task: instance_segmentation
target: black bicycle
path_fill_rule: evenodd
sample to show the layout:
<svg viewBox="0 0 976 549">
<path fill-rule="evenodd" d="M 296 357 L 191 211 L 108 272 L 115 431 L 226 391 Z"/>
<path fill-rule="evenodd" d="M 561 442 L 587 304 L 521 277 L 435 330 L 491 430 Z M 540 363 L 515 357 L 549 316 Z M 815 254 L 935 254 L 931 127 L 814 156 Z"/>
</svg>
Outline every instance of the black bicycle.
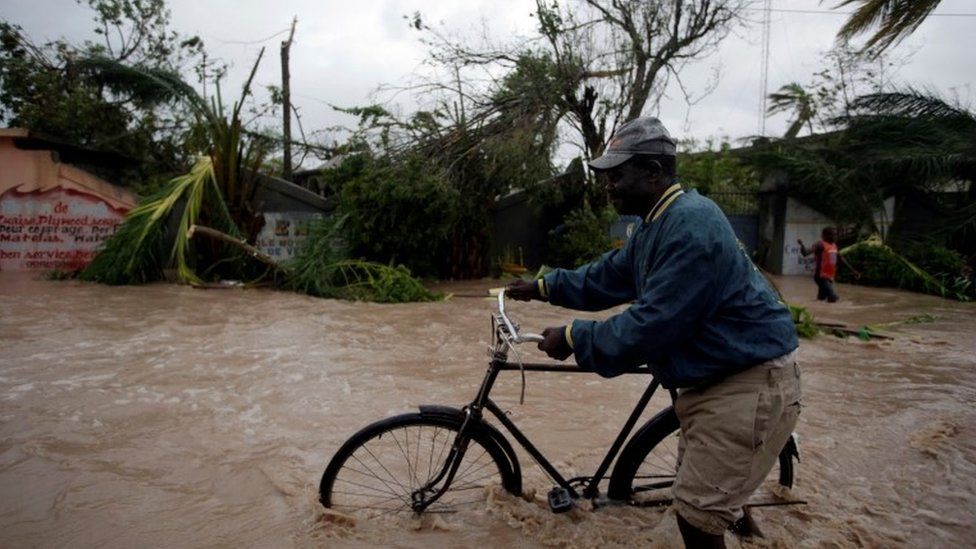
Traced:
<svg viewBox="0 0 976 549">
<path fill-rule="evenodd" d="M 671 405 L 647 420 L 628 440 L 629 435 L 660 384 L 653 378 L 593 475 L 566 479 L 488 396 L 500 371 L 522 371 L 530 371 L 578 373 L 590 371 L 576 366 L 509 362 L 508 355 L 520 343 L 541 341 L 542 335 L 519 333 L 518 325 L 505 314 L 504 290 L 498 294 L 498 313 L 492 317 L 493 338 L 492 358 L 476 396 L 462 409 L 438 405 L 421 405 L 418 412 L 386 418 L 361 429 L 341 446 L 323 473 L 320 485 L 320 501 L 324 506 L 344 513 L 370 516 L 395 513 L 454 512 L 464 506 L 485 501 L 486 490 L 497 485 L 518 496 L 522 492 L 522 478 L 518 457 L 508 439 L 484 417 L 486 409 L 543 469 L 556 485 L 548 494 L 550 507 L 555 513 L 569 510 L 577 498 L 589 498 L 597 505 L 612 501 L 639 506 L 659 506 L 671 504 L 670 489 L 675 477 L 679 421 Z M 766 482 L 792 488 L 795 461 L 799 456 L 795 439 L 792 435 L 779 455 L 779 463 Z M 605 496 L 601 494 L 600 484 L 613 463 Z M 645 365 L 627 373 L 651 374 Z M 792 502 L 768 502 L 755 505 L 779 505 Z"/>
</svg>

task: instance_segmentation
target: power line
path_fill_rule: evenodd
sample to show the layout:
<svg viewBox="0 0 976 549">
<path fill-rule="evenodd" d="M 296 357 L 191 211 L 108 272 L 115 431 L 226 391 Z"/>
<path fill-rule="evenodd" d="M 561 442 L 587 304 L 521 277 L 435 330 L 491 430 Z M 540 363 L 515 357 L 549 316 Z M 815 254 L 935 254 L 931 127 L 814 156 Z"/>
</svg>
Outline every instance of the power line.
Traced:
<svg viewBox="0 0 976 549">
<path fill-rule="evenodd" d="M 818 14 L 825 15 L 852 15 L 856 13 L 851 11 L 820 10 L 806 9 L 772 8 L 768 8 L 768 11 L 780 13 Z M 926 17 L 976 17 L 976 13 L 930 13 Z M 767 8 L 743 8 L 747 11 L 767 11 Z"/>
<path fill-rule="evenodd" d="M 251 41 L 227 41 L 216 38 L 216 40 L 222 44 L 247 45 L 252 45 L 262 43 L 272 39 L 276 37 L 289 32 L 290 28 L 286 28 L 265 38 L 257 40 Z"/>
</svg>

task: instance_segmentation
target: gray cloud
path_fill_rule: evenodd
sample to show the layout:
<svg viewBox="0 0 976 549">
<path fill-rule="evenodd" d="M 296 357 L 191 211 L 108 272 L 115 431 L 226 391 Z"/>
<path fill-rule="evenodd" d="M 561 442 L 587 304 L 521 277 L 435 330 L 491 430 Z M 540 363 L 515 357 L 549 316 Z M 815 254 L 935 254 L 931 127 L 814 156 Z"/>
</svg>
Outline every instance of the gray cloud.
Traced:
<svg viewBox="0 0 976 549">
<path fill-rule="evenodd" d="M 278 47 L 283 37 L 276 37 L 259 44 L 239 43 L 264 38 L 288 27 L 294 14 L 300 18 L 292 51 L 293 99 L 303 115 L 306 131 L 351 122 L 350 117 L 333 112 L 326 104 L 361 105 L 370 102 L 370 93 L 382 84 L 404 84 L 422 69 L 425 52 L 417 34 L 402 17 L 421 9 L 427 21 L 461 33 L 476 34 L 485 18 L 496 36 L 530 33 L 536 24 L 530 16 L 534 0 L 470 0 L 462 3 L 449 0 L 361 0 L 357 2 L 301 0 L 270 2 L 254 0 L 170 0 L 174 29 L 185 34 L 198 34 L 206 41 L 209 51 L 234 66 L 223 90 L 234 96 L 262 44 L 268 48 L 256 81 L 262 86 L 280 82 Z M 760 30 L 757 25 L 728 38 L 714 55 L 687 70 L 683 77 L 694 95 L 699 95 L 717 66 L 723 75 L 716 90 L 689 109 L 676 86 L 671 86 L 658 114 L 676 135 L 704 138 L 711 136 L 744 137 L 758 132 Z M 896 52 L 916 51 L 894 78 L 898 83 L 958 94 L 964 100 L 971 100 L 973 71 L 970 56 L 976 41 L 971 31 L 976 17 L 930 17 L 914 35 L 897 48 Z M 807 82 L 820 65 L 819 56 L 834 44 L 834 35 L 846 17 L 839 14 L 773 13 L 768 92 L 790 81 Z M 23 27 L 37 42 L 64 36 L 75 42 L 94 38 L 90 13 L 69 0 L 6 0 L 2 17 Z M 824 10 L 829 7 L 817 0 L 773 0 L 774 8 Z M 944 0 L 937 13 L 976 12 L 976 3 L 964 0 Z M 787 116 L 781 115 L 767 120 L 767 134 L 777 135 L 785 131 Z M 396 97 L 406 112 L 416 103 L 407 95 Z"/>
</svg>

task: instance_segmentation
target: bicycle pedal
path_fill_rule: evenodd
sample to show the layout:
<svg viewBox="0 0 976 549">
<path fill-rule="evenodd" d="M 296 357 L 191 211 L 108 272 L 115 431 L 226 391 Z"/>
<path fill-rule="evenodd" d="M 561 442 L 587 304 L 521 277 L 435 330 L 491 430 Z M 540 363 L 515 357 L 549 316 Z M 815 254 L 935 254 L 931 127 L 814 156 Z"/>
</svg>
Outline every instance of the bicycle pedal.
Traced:
<svg viewBox="0 0 976 549">
<path fill-rule="evenodd" d="M 563 513 L 568 511 L 573 508 L 574 503 L 569 491 L 565 488 L 559 487 L 555 487 L 548 492 L 548 501 L 550 509 L 554 513 Z"/>
</svg>

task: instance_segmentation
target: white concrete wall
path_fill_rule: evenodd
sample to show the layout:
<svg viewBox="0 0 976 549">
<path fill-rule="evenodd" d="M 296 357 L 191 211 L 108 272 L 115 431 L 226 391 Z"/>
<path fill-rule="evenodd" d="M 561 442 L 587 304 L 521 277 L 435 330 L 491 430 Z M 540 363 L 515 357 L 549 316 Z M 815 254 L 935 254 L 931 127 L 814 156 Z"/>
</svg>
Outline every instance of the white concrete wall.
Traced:
<svg viewBox="0 0 976 549">
<path fill-rule="evenodd" d="M 827 226 L 836 225 L 833 221 L 821 213 L 806 206 L 792 198 L 788 198 L 786 208 L 783 245 L 783 275 L 813 275 L 814 265 L 813 255 L 803 258 L 800 253 L 800 247 L 796 240 L 801 239 L 808 248 L 819 241 L 822 229 Z M 894 197 L 885 200 L 884 209 L 875 214 L 874 222 L 885 236 L 892 219 L 894 208 Z"/>
</svg>

